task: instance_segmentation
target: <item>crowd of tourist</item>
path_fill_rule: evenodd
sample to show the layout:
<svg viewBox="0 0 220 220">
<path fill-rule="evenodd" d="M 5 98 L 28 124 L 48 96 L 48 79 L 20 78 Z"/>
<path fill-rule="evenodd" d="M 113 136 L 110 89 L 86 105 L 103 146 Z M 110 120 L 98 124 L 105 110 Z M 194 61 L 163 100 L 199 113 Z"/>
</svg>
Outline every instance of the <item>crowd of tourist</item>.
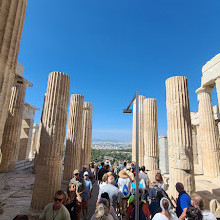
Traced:
<svg viewBox="0 0 220 220">
<path fill-rule="evenodd" d="M 125 220 L 135 219 L 135 212 L 136 200 L 139 201 L 139 219 L 168 220 L 182 219 L 195 220 L 205 219 L 206 220 L 213 220 L 217 218 L 209 211 L 204 209 L 204 202 L 200 195 L 194 194 L 190 197 L 186 192 L 182 183 L 176 183 L 176 189 L 178 193 L 178 199 L 172 201 L 166 192 L 167 187 L 160 172 L 156 173 L 154 180 L 150 180 L 144 166 L 139 169 L 139 177 L 138 175 L 139 185 L 138 190 L 136 190 L 136 166 L 134 161 L 129 165 L 125 162 L 122 164 L 116 164 L 112 167 L 108 164 L 101 163 L 101 166 L 94 166 L 94 163 L 90 163 L 88 168 L 86 164 L 81 171 L 76 169 L 73 173 L 73 177 L 69 182 L 67 192 L 61 191 L 56 192 L 53 203 L 48 204 L 44 209 L 39 218 L 43 220 L 74 220 L 89 219 L 88 212 L 88 200 L 90 199 L 94 183 L 98 183 L 99 191 L 96 203 L 96 209 L 90 220 L 112 220 L 127 219 Z M 138 200 L 136 196 L 136 192 L 138 192 Z"/>
</svg>

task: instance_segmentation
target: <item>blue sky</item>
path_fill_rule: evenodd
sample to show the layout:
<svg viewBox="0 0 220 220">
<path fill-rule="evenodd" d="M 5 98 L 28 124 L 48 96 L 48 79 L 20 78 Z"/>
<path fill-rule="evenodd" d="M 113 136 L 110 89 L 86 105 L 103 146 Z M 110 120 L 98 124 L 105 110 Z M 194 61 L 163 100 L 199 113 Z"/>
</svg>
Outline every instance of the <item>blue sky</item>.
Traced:
<svg viewBox="0 0 220 220">
<path fill-rule="evenodd" d="M 28 5 L 18 61 L 25 67 L 24 77 L 34 84 L 33 88 L 27 88 L 26 102 L 41 108 L 36 113 L 35 122 L 39 123 L 42 109 L 43 99 L 47 84 L 48 74 L 53 71 L 61 71 L 71 76 L 71 85 L 70 94 L 81 94 L 85 96 L 85 101 L 93 102 L 93 139 L 130 141 L 132 128 L 132 114 L 122 114 L 122 109 L 128 105 L 136 91 L 149 98 L 156 98 L 158 103 L 158 119 L 159 135 L 166 135 L 166 100 L 165 79 L 175 75 L 185 75 L 188 79 L 191 111 L 198 111 L 198 103 L 195 91 L 201 84 L 201 70 L 203 65 L 220 51 L 220 0 L 207 1 L 197 0 L 114 0 L 28 0 Z M 213 90 L 213 104 L 217 104 L 216 92 Z"/>
</svg>

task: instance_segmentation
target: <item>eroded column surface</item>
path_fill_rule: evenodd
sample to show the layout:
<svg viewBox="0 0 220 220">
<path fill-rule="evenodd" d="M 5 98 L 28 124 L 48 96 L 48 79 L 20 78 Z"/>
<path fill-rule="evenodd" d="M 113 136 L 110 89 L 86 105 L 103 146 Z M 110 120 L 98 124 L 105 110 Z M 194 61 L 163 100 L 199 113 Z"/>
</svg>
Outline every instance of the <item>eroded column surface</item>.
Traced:
<svg viewBox="0 0 220 220">
<path fill-rule="evenodd" d="M 35 157 L 35 153 L 37 152 L 38 154 L 39 150 L 37 146 L 37 142 L 39 131 L 39 126 L 38 124 L 34 124 L 33 127 L 32 133 L 31 146 L 31 151 L 29 157 L 30 159 L 34 159 Z"/>
<path fill-rule="evenodd" d="M 144 99 L 144 164 L 147 170 L 151 180 L 154 180 L 155 175 L 158 169 L 158 154 L 159 156 L 158 147 L 158 135 L 157 114 L 157 104 L 156 99 L 151 98 L 148 98 Z"/>
<path fill-rule="evenodd" d="M 5 123 L 8 115 L 8 110 L 11 93 L 11 89 L 13 85 L 17 60 L 24 21 L 26 9 L 27 0 L 0 0 L 0 145 L 1 147 Z M 1 148 L 0 150 L 0 162 L 1 160 Z"/>
<path fill-rule="evenodd" d="M 199 104 L 199 117 L 200 121 L 199 128 L 199 137 L 200 141 L 199 142 L 201 150 L 202 150 L 203 166 L 204 175 L 206 176 L 213 177 L 218 177 L 220 173 L 220 167 L 219 146 L 218 133 L 213 113 L 212 103 L 211 96 L 211 92 L 214 88 L 199 88 L 196 92 L 198 96 Z"/>
<path fill-rule="evenodd" d="M 220 109 L 220 78 L 218 78 L 215 80 L 216 88 L 216 89 L 218 101 L 219 111 Z"/>
<path fill-rule="evenodd" d="M 41 120 L 39 131 L 40 138 L 39 143 L 39 153 L 37 161 L 35 183 L 34 183 L 31 207 L 30 211 L 33 209 L 37 210 L 41 210 L 49 203 L 53 201 L 54 193 L 61 188 L 61 178 L 62 160 L 64 147 L 64 143 L 66 127 L 68 104 L 70 83 L 70 79 L 68 75 L 60 72 L 51 72 L 49 76 L 47 88 Z"/>
<path fill-rule="evenodd" d="M 194 193 L 195 187 L 194 172 L 193 161 L 192 138 L 190 111 L 188 89 L 188 85 L 187 78 L 183 76 L 175 76 L 166 80 L 166 98 L 167 114 L 168 136 L 169 158 L 169 166 L 170 184 L 169 188 L 172 196 L 177 197 L 177 193 L 174 185 L 178 182 L 182 182 L 184 186 L 186 191 L 190 194 Z"/>
<path fill-rule="evenodd" d="M 160 169 L 162 174 L 168 174 L 169 172 L 169 163 L 168 148 L 168 144 L 167 137 L 163 136 L 164 137 L 159 137 L 159 169 Z"/>
<path fill-rule="evenodd" d="M 18 156 L 18 161 L 23 160 L 25 160 L 29 158 L 30 148 L 31 140 L 33 125 L 34 121 L 28 118 L 24 118 L 22 121 L 21 132 L 20 140 L 20 144 Z"/>
<path fill-rule="evenodd" d="M 144 106 L 143 101 L 144 103 L 145 96 L 140 95 L 139 98 L 139 166 L 143 166 L 144 164 L 144 119 L 143 121 L 144 115 Z M 133 123 L 132 140 L 132 160 L 135 161 L 136 161 L 136 101 L 134 101 L 133 104 Z"/>
<path fill-rule="evenodd" d="M 20 134 L 21 132 L 22 115 L 23 111 L 25 95 L 27 86 L 32 86 L 29 82 L 22 78 L 23 77 L 16 76 L 14 84 L 16 85 L 12 87 L 11 92 L 11 97 L 8 112 L 8 117 L 5 124 L 2 143 L 1 150 L 2 148 L 2 160 L 0 166 L 0 172 L 10 172 L 14 170 L 15 165 L 19 149 Z"/>
<path fill-rule="evenodd" d="M 66 147 L 64 164 L 64 168 L 63 179 L 65 180 L 69 180 L 73 177 L 72 176 L 74 169 L 81 169 L 80 165 L 80 161 L 82 156 L 81 154 L 82 138 L 82 117 L 83 113 L 84 95 L 74 94 L 71 97 L 70 105 L 68 122 L 68 126 L 66 142 Z"/>
<path fill-rule="evenodd" d="M 92 117 L 93 107 L 92 103 L 86 102 L 84 102 L 83 115 L 83 128 L 82 126 L 83 134 L 83 138 L 81 153 L 82 151 L 82 157 L 81 166 L 86 165 L 88 165 L 91 160 L 91 156 L 92 138 Z"/>
</svg>

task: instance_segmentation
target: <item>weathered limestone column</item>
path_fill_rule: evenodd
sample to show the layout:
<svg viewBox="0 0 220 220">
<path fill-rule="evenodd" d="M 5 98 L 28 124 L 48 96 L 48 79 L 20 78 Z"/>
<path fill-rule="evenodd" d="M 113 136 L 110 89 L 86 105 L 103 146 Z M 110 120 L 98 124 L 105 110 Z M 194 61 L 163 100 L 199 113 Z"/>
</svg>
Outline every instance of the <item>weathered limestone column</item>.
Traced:
<svg viewBox="0 0 220 220">
<path fill-rule="evenodd" d="M 220 109 L 220 77 L 215 80 L 216 88 L 217 95 L 218 101 L 219 111 Z"/>
<path fill-rule="evenodd" d="M 143 117 L 144 119 L 144 106 L 143 101 L 144 103 L 145 96 L 139 95 L 139 166 L 143 166 L 144 164 L 144 122 Z M 133 123 L 132 140 L 132 160 L 135 161 L 136 161 L 136 101 L 134 101 L 133 104 Z"/>
<path fill-rule="evenodd" d="M 187 78 L 183 76 L 175 76 L 166 80 L 166 97 L 167 115 L 168 135 L 169 157 L 169 168 L 170 184 L 169 189 L 172 196 L 177 197 L 177 192 L 175 188 L 176 182 L 182 182 L 184 186 L 186 191 L 190 194 L 194 193 L 195 187 L 194 172 L 193 161 L 192 138 L 190 111 L 189 101 L 188 94 L 188 87 Z"/>
<path fill-rule="evenodd" d="M 198 162 L 196 165 L 194 162 L 194 174 L 198 174 L 200 175 L 204 174 L 203 167 L 203 159 L 202 146 L 201 142 L 204 140 L 201 139 L 200 130 L 200 126 L 196 126 L 197 134 L 197 146 L 198 158 Z"/>
<path fill-rule="evenodd" d="M 164 137 L 159 137 L 159 169 L 160 169 L 162 174 L 168 174 L 169 172 L 169 163 L 168 148 L 168 144 L 167 137 L 163 136 Z"/>
<path fill-rule="evenodd" d="M 214 178 L 219 177 L 220 172 L 219 141 L 217 128 L 215 125 L 215 121 L 213 113 L 212 103 L 211 96 L 211 91 L 214 89 L 209 87 L 207 88 L 199 88 L 196 92 L 198 96 L 199 104 L 199 117 L 200 121 L 199 128 L 199 134 L 201 149 L 202 149 L 203 161 L 204 166 L 203 167 L 204 174 L 205 176 L 214 177 Z"/>
<path fill-rule="evenodd" d="M 82 156 L 81 167 L 85 164 L 88 165 L 91 160 L 92 135 L 92 117 L 93 107 L 92 103 L 86 102 L 84 102 L 83 115 L 83 128 L 82 126 L 83 133 L 83 137 L 81 153 Z"/>
<path fill-rule="evenodd" d="M 75 94 L 71 95 L 70 107 L 69 111 L 68 126 L 66 144 L 65 158 L 64 162 L 64 166 L 63 179 L 66 180 L 71 180 L 74 169 L 81 169 L 80 165 L 80 161 L 82 157 L 81 153 L 82 139 L 82 118 L 83 112 L 84 96 L 79 94 Z"/>
<path fill-rule="evenodd" d="M 40 109 L 28 103 L 24 103 L 24 108 L 22 118 L 23 118 L 22 123 L 21 133 L 20 140 L 20 145 L 19 149 L 18 160 L 22 160 L 31 159 L 32 157 L 31 146 L 32 132 L 34 123 L 35 115 L 35 111 Z"/>
<path fill-rule="evenodd" d="M 193 152 L 194 170 L 194 174 L 203 174 L 203 166 L 202 162 L 203 162 L 201 149 L 200 144 L 199 125 L 199 113 L 197 112 L 191 112 L 191 116 L 192 134 L 192 142 Z"/>
<path fill-rule="evenodd" d="M 37 142 L 39 131 L 39 126 L 38 124 L 34 124 L 33 127 L 32 134 L 31 145 L 31 149 L 29 157 L 30 159 L 34 159 L 36 151 L 37 152 L 39 152 L 39 149 L 37 149 Z"/>
<path fill-rule="evenodd" d="M 15 86 L 12 87 L 11 92 L 11 97 L 8 112 L 8 117 L 6 121 L 4 131 L 1 149 L 2 149 L 2 160 L 0 164 L 0 172 L 10 172 L 14 170 L 15 165 L 19 149 L 20 134 L 21 132 L 22 115 L 23 111 L 25 95 L 27 86 L 31 86 L 33 85 L 21 77 L 17 75 L 14 82 Z"/>
<path fill-rule="evenodd" d="M 192 126 L 192 143 L 193 153 L 193 157 L 194 165 L 197 164 L 198 164 L 198 156 L 197 141 L 197 126 Z"/>
<path fill-rule="evenodd" d="M 26 118 L 22 120 L 21 134 L 20 139 L 20 146 L 18 156 L 18 161 L 23 160 L 25 160 L 29 158 L 31 137 L 32 133 L 33 125 L 34 121 L 30 119 L 27 118 L 26 120 Z"/>
<path fill-rule="evenodd" d="M 62 160 L 64 147 L 64 143 L 66 127 L 68 104 L 70 84 L 70 80 L 69 76 L 63 73 L 59 72 L 51 72 L 49 76 L 46 95 L 41 119 L 41 123 L 39 133 L 40 134 L 39 153 L 37 161 L 35 183 L 34 183 L 31 207 L 30 212 L 32 209 L 37 210 L 41 210 L 49 203 L 53 201 L 54 193 L 61 188 L 61 180 Z"/>
<path fill-rule="evenodd" d="M 25 15 L 26 10 L 27 0 L 0 0 L 0 145 L 1 147 L 5 123 L 8 115 L 8 110 L 11 93 L 11 89 L 13 85 L 14 80 L 19 49 L 20 43 L 23 27 Z M 1 161 L 1 148 L 0 150 L 0 163 Z"/>
<path fill-rule="evenodd" d="M 152 98 L 148 98 L 144 99 L 144 150 L 144 164 L 147 170 L 149 170 L 148 172 L 149 176 L 152 181 L 155 179 L 155 175 L 158 169 L 158 158 L 159 154 L 158 149 L 158 135 L 157 114 L 157 104 L 156 99 Z"/>
<path fill-rule="evenodd" d="M 218 111 L 220 111 L 220 77 L 215 80 L 216 88 L 217 95 L 218 101 Z M 220 137 L 220 123 L 219 121 L 217 125 L 218 127 L 218 133 Z"/>
</svg>

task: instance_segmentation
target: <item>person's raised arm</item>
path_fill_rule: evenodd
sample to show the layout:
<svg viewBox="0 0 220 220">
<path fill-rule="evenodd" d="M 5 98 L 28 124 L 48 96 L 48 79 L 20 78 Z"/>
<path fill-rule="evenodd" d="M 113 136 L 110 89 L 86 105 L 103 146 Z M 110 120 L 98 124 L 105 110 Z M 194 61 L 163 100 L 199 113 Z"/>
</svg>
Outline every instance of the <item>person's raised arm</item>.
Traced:
<svg viewBox="0 0 220 220">
<path fill-rule="evenodd" d="M 82 202 L 82 198 L 79 193 L 78 190 L 78 186 L 76 186 L 76 200 L 77 198 L 78 202 Z"/>
<path fill-rule="evenodd" d="M 182 213 L 180 217 L 179 218 L 180 220 L 184 220 L 186 216 L 186 214 L 187 208 L 184 208 Z"/>
</svg>

